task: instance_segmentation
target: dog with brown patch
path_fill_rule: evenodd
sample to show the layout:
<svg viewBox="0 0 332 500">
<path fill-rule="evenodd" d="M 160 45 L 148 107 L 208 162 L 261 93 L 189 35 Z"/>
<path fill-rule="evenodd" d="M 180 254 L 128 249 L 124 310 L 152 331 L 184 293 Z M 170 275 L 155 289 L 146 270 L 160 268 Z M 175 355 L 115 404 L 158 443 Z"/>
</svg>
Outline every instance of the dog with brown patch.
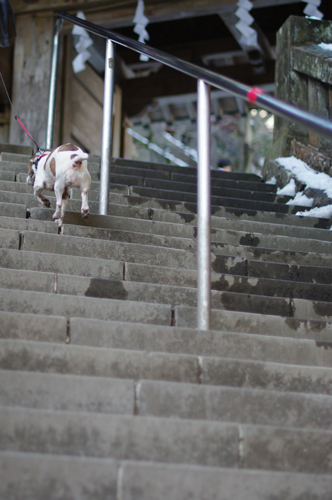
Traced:
<svg viewBox="0 0 332 500">
<path fill-rule="evenodd" d="M 54 191 L 56 198 L 56 209 L 53 217 L 57 222 L 60 229 L 62 227 L 64 215 L 69 195 L 69 187 L 76 187 L 80 189 L 82 202 L 81 209 L 81 213 L 84 218 L 89 216 L 88 193 L 91 183 L 91 177 L 88 171 L 87 164 L 88 154 L 82 151 L 79 147 L 72 144 L 64 144 L 51 151 L 38 151 L 31 159 L 29 165 L 29 173 L 26 182 L 34 187 L 34 193 L 40 203 L 48 208 L 51 206 L 50 201 L 41 194 L 44 189 Z"/>
</svg>

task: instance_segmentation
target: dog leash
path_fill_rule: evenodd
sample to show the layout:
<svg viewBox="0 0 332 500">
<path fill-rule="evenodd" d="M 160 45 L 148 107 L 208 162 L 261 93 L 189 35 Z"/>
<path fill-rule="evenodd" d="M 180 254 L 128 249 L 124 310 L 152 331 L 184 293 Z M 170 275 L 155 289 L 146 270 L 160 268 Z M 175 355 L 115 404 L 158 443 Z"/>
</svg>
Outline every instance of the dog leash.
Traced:
<svg viewBox="0 0 332 500">
<path fill-rule="evenodd" d="M 44 153 L 44 151 L 37 143 L 27 129 L 23 123 L 18 115 L 17 116 L 11 100 L 8 92 L 3 78 L 1 73 L 0 71 L 0 75 L 7 97 L 12 109 L 15 116 L 16 121 L 17 121 L 26 133 L 35 144 L 39 153 Z"/>
</svg>

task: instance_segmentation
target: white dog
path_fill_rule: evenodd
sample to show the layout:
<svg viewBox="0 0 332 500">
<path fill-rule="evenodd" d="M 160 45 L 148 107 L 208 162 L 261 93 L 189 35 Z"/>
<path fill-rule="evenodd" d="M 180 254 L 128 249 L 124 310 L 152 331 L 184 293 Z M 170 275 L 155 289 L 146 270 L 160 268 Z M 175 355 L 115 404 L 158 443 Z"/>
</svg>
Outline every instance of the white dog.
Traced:
<svg viewBox="0 0 332 500">
<path fill-rule="evenodd" d="M 34 193 L 41 204 L 48 208 L 51 206 L 50 201 L 40 194 L 45 189 L 50 190 L 54 190 L 56 198 L 56 209 L 53 218 L 57 221 L 59 228 L 61 228 L 66 207 L 69 195 L 69 187 L 77 187 L 80 189 L 82 202 L 81 209 L 81 213 L 84 218 L 89 216 L 88 193 L 91 183 L 91 177 L 87 168 L 87 164 L 88 154 L 84 152 L 77 146 L 70 144 L 65 144 L 51 151 L 42 152 L 38 151 L 31 159 L 29 165 L 29 173 L 27 179 L 28 184 L 34 186 Z"/>
</svg>

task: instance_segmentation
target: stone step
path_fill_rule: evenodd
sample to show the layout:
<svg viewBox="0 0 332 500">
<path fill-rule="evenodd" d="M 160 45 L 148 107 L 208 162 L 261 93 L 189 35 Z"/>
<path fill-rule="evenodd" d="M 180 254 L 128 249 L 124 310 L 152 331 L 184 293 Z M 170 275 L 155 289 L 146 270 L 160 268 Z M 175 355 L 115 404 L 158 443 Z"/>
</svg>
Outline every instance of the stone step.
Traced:
<svg viewBox="0 0 332 500">
<path fill-rule="evenodd" d="M 290 205 L 286 205 L 280 201 L 280 203 L 266 201 L 261 201 L 249 198 L 249 199 L 226 197 L 211 195 L 211 202 L 212 206 L 223 206 L 231 208 L 244 208 L 254 210 L 275 212 L 276 213 L 285 213 L 294 214 L 299 211 L 304 211 L 308 209 L 308 207 Z M 152 198 L 164 200 L 185 202 L 186 203 L 196 203 L 197 196 L 196 193 L 188 193 L 179 191 L 165 190 L 154 188 L 134 186 L 130 186 L 128 195 L 144 198 Z"/>
<path fill-rule="evenodd" d="M 0 439 L 2 451 L 64 454 L 100 458 L 129 459 L 143 461 L 149 460 L 153 462 L 251 469 L 327 474 L 331 473 L 330 454 L 332 433 L 328 431 L 261 426 L 162 418 L 107 415 L 84 412 L 54 411 L 8 408 L 2 407 L 1 412 Z"/>
<path fill-rule="evenodd" d="M 0 202 L 0 217 L 9 217 L 25 219 L 27 215 L 27 210 L 25 205 L 20 204 L 16 204 L 4 203 Z"/>
<path fill-rule="evenodd" d="M 169 327 L 172 323 L 172 309 L 170 305 L 160 304 L 152 304 L 140 302 L 87 297 L 83 297 L 55 294 L 47 294 L 40 292 L 12 290 L 0 288 L 0 311 L 16 312 L 56 316 L 93 318 L 97 319 L 165 325 Z"/>
<path fill-rule="evenodd" d="M 288 500 L 303 498 L 307 500 L 329 500 L 332 487 L 332 476 L 321 474 L 311 474 L 223 468 L 202 466 L 130 461 L 118 461 L 106 459 L 43 454 L 36 453 L 0 452 L 0 497 L 5 498 L 13 497 L 28 500 L 35 500 L 39 497 L 54 500 L 62 498 L 65 490 L 67 498 L 73 498 L 101 500 L 117 498 L 124 500 L 149 500 L 162 499 L 167 491 L 167 497 L 179 500 L 197 500 L 217 498 L 221 500 L 235 499 L 240 500 L 249 500 L 248 494 L 254 500 L 269 500 L 272 490 L 274 500 L 285 500 L 285 490 Z"/>
<path fill-rule="evenodd" d="M 59 316 L 51 316 L 16 313 L 0 311 L 0 338 L 42 341 L 64 344 L 69 342 L 74 345 L 107 348 L 137 350 L 151 352 L 160 352 L 209 356 L 257 361 L 262 360 L 273 362 L 299 365 L 322 366 L 332 366 L 331 359 L 332 354 L 331 342 L 324 341 L 324 335 L 330 338 L 331 332 L 331 324 L 325 325 L 321 338 L 319 335 L 319 322 L 310 323 L 302 321 L 297 330 L 289 323 L 280 328 L 280 337 L 276 337 L 273 332 L 263 331 L 263 335 L 252 333 L 237 333 L 232 330 L 226 331 L 232 319 L 225 314 L 225 331 L 198 331 L 194 329 L 112 321 L 106 321 L 84 318 L 72 318 L 67 322 L 66 318 Z M 260 318 L 261 324 L 267 319 L 262 314 Z M 285 337 L 292 334 L 296 338 Z M 311 340 L 317 338 L 321 340 Z"/>
<path fill-rule="evenodd" d="M 139 274 L 139 268 L 143 267 L 141 273 L 150 269 L 148 266 L 134 264 L 132 270 L 132 265 L 121 261 L 82 257 L 74 257 L 68 256 L 64 259 L 62 255 L 37 252 L 30 252 L 19 250 L 0 249 L 0 267 L 15 270 L 38 271 L 42 273 L 52 273 L 77 276 L 83 276 L 105 280 L 122 280 L 125 274 L 127 280 L 130 274 L 136 270 Z"/>
<path fill-rule="evenodd" d="M 15 407 L 56 411 L 79 411 L 109 414 L 148 417 L 176 418 L 260 425 L 266 425 L 327 430 L 332 430 L 331 396 L 312 395 L 271 391 L 197 385 L 181 383 L 141 380 L 137 381 L 111 378 L 4 370 L 0 370 L 1 389 L 0 394 L 0 407 Z"/>
<path fill-rule="evenodd" d="M 332 262 L 332 256 L 328 253 L 323 253 L 296 251 L 290 251 L 283 249 L 264 248 L 252 246 L 247 246 L 243 244 L 219 244 L 215 243 L 213 246 L 213 252 L 216 258 L 212 258 L 212 270 L 219 273 L 218 266 L 218 262 L 219 256 L 223 261 L 226 256 L 233 256 L 233 258 L 241 260 L 246 259 L 256 261 L 280 263 L 282 264 L 300 266 L 330 267 Z M 249 238 L 246 238 L 247 244 L 252 242 L 249 234 Z M 329 242 L 321 242 L 329 245 Z M 286 243 L 286 239 L 282 242 Z"/>
<path fill-rule="evenodd" d="M 211 182 L 214 187 L 218 187 L 233 188 L 259 192 L 272 193 L 277 193 L 277 186 L 275 185 L 265 183 L 260 180 L 255 182 L 253 181 L 239 180 L 235 177 L 231 179 L 221 178 L 215 178 L 212 173 Z M 170 179 L 174 181 L 188 183 L 197 184 L 197 175 L 191 175 L 179 173 L 172 173 Z M 150 177 L 147 174 L 146 177 Z"/>
<path fill-rule="evenodd" d="M 319 337 L 319 322 L 312 322 L 309 326 L 302 321 L 297 330 L 289 323 L 280 329 L 280 338 L 264 329 L 262 336 L 254 333 L 237 333 L 229 327 L 233 317 L 227 317 L 228 312 L 224 312 L 225 322 L 225 328 L 218 331 L 198 331 L 194 329 L 145 325 L 135 325 L 118 322 L 76 318 L 71 318 L 68 333 L 71 345 L 78 345 L 96 347 L 141 350 L 152 352 L 168 352 L 182 354 L 187 354 L 249 360 L 263 360 L 288 364 L 318 366 L 332 366 L 331 359 L 332 354 L 331 343 L 310 339 L 310 335 Z M 325 327 L 323 335 L 331 336 L 331 324 Z M 266 316 L 261 315 L 260 319 L 261 323 L 266 322 Z M 296 338 L 285 337 L 288 333 Z"/>
<path fill-rule="evenodd" d="M 172 207 L 173 210 L 177 211 L 181 209 L 181 203 L 196 203 L 196 195 L 191 195 L 183 194 L 177 192 L 153 190 L 148 188 L 137 188 L 118 185 L 113 187 L 118 195 L 127 195 L 128 189 L 130 194 L 130 201 L 135 205 L 144 206 L 144 204 L 151 205 L 150 198 L 155 198 L 155 202 L 151 204 L 165 209 Z M 228 198 L 212 197 L 211 201 L 213 205 L 222 206 L 230 208 L 258 210 L 274 212 L 278 214 L 294 214 L 300 210 L 302 211 L 303 207 L 290 206 L 279 203 L 258 202 L 251 200 L 242 200 L 234 198 Z M 0 191 L 0 201 L 7 203 L 23 203 L 29 208 L 41 206 L 37 199 L 33 194 L 25 193 L 18 193 L 10 191 Z M 81 203 L 79 200 L 69 199 L 68 204 L 68 210 L 80 212 Z M 99 202 L 90 200 L 89 203 L 91 213 L 99 213 Z M 115 198 L 112 196 L 110 201 L 115 202 Z M 54 207 L 55 198 L 51 196 Z M 141 193 L 137 192 L 138 189 L 143 190 Z M 124 201 L 122 196 L 121 201 Z"/>
<path fill-rule="evenodd" d="M 167 235 L 193 237 L 196 233 L 196 215 L 192 220 L 186 219 L 185 214 L 171 213 L 161 210 L 153 210 L 149 212 L 147 209 L 138 209 L 131 207 L 128 211 L 126 206 L 120 206 L 110 205 L 110 212 L 119 213 L 116 215 L 100 216 L 96 214 L 91 214 L 88 219 L 83 219 L 79 213 L 71 212 L 66 212 L 65 220 L 66 226 L 69 224 L 91 227 L 100 227 L 112 229 L 132 230 L 133 229 L 147 233 L 152 232 L 155 234 L 163 234 Z M 252 234 L 258 233 L 263 234 L 286 236 L 327 241 L 332 241 L 332 233 L 324 229 L 319 229 L 302 226 L 296 226 L 280 224 L 268 222 L 262 222 L 246 220 L 239 220 L 223 217 L 211 217 L 212 241 L 216 232 L 212 230 L 228 229 L 234 231 L 240 231 Z M 53 221 L 52 217 L 53 211 L 42 208 L 32 208 L 30 211 L 30 217 L 34 219 L 39 219 Z M 141 222 L 148 220 L 154 222 Z M 139 223 L 137 219 L 141 219 Z"/>
<path fill-rule="evenodd" d="M 132 281 L 112 280 L 108 279 L 92 278 L 46 272 L 11 269 L 0 268 L 0 281 L 2 289 L 19 290 L 41 292 L 45 294 L 54 294 L 89 297 L 119 300 L 146 302 L 160 304 L 169 304 L 173 306 L 180 304 L 196 307 L 197 301 L 197 292 L 196 288 L 177 286 L 146 283 Z M 220 307 L 220 293 L 212 291 L 212 304 L 214 308 Z"/>
<path fill-rule="evenodd" d="M 30 231 L 21 231 L 21 250 L 34 251 L 45 253 L 54 253 L 64 255 L 74 255 L 84 257 L 105 259 L 139 263 L 147 265 L 156 265 L 174 268 L 195 269 L 197 265 L 196 258 L 196 252 L 173 248 L 157 247 L 139 244 L 82 238 L 74 236 L 62 236 Z M 18 231 L 0 230 L 1 231 L 16 234 Z"/>
<path fill-rule="evenodd" d="M 246 213 L 239 211 L 232 212 L 222 207 L 218 211 L 218 215 L 212 215 L 211 220 L 211 227 L 220 229 L 229 228 L 243 230 L 244 226 L 250 232 L 257 231 L 257 227 L 262 228 L 264 233 L 271 229 L 271 232 L 276 232 L 276 234 L 297 236 L 301 237 L 305 228 L 311 229 L 315 229 L 315 233 L 308 233 L 311 237 L 315 235 L 315 239 L 329 239 L 329 231 L 326 231 L 328 219 L 317 219 L 309 217 L 300 217 L 284 214 L 276 214 L 265 212 L 256 212 L 253 216 L 253 221 Z M 90 214 L 89 219 L 82 219 L 80 213 L 74 212 L 66 211 L 66 224 L 85 225 L 99 227 L 110 227 L 108 217 L 127 217 L 137 219 L 141 219 L 178 224 L 195 226 L 197 224 L 196 215 L 188 212 L 168 211 L 162 208 L 156 209 L 150 209 L 146 207 L 137 207 L 115 202 L 124 202 L 129 198 L 124 196 L 112 195 L 112 202 L 109 206 L 109 216 L 100 216 L 96 214 Z M 29 210 L 31 218 L 43 220 L 52 220 L 53 210 L 38 206 Z M 263 225 L 268 223 L 268 229 Z M 179 207 L 185 210 L 185 206 Z"/>
<path fill-rule="evenodd" d="M 143 379 L 229 387 L 310 394 L 332 395 L 332 368 L 324 366 L 308 366 L 253 360 L 183 354 L 164 352 L 153 352 L 123 349 L 101 348 L 73 345 L 56 344 L 43 342 L 6 339 L 0 339 L 0 370 L 14 370 L 45 373 L 54 373 L 139 380 Z"/>
<path fill-rule="evenodd" d="M 6 338 L 26 340 L 32 340 L 44 342 L 51 342 L 62 343 L 69 342 L 69 335 L 70 331 L 69 327 L 69 323 L 65 317 L 61 316 L 54 316 L 48 315 L 11 312 L 0 311 L 0 338 Z"/>
<path fill-rule="evenodd" d="M 0 180 L 3 181 L 8 181 L 15 182 L 16 179 L 15 178 L 16 176 L 14 172 L 8 171 L 0 171 Z"/>
<path fill-rule="evenodd" d="M 86 256 L 109 259 L 111 247 L 113 259 L 152 265 L 158 264 L 167 267 L 175 268 L 196 269 L 195 245 L 191 239 L 167 238 L 150 235 L 137 235 L 138 243 L 130 242 L 130 232 L 127 241 L 107 241 L 103 239 L 88 238 L 88 240 L 79 236 L 66 236 L 66 232 L 60 239 L 51 234 L 39 234 L 33 231 L 22 231 L 22 246 L 23 250 Z M 301 249 L 302 240 L 283 237 L 278 237 L 277 241 L 264 235 L 259 235 L 263 243 L 278 244 L 279 248 L 270 248 L 244 245 L 250 243 L 250 237 L 243 236 L 239 233 L 228 231 L 220 231 L 219 238 L 224 239 L 224 243 L 212 243 L 211 248 L 214 255 L 212 259 L 212 271 L 217 272 L 222 272 L 218 267 L 218 257 L 223 263 L 225 255 L 243 259 L 289 264 L 306 265 L 325 267 L 329 266 L 332 259 L 330 255 L 332 243 L 315 240 L 308 242 L 304 241 Z M 179 246 L 182 241 L 184 249 L 178 248 L 168 248 L 169 259 L 164 258 L 160 262 L 161 254 L 166 252 L 167 241 Z M 69 228 L 64 230 L 74 234 L 80 230 Z M 144 256 L 136 254 L 146 251 L 143 248 L 147 248 L 145 257 L 149 260 L 144 261 Z M 158 251 L 158 258 L 153 258 L 153 251 Z M 287 245 L 294 248 L 299 250 L 287 250 Z M 182 260 L 177 261 L 171 258 L 173 255 Z M 102 231 L 95 231 L 95 234 L 102 234 Z M 158 243 L 157 247 L 152 247 L 153 243 Z M 134 260 L 132 252 L 136 252 Z M 259 241 L 258 236 L 253 242 Z M 238 241 L 238 245 L 231 241 Z M 134 250 L 138 247 L 138 253 Z M 147 256 L 151 254 L 151 259 Z"/>
<path fill-rule="evenodd" d="M 5 143 L 1 143 L 0 146 L 0 153 L 3 154 L 11 153 L 23 155 L 27 155 L 30 158 L 33 152 L 33 148 L 30 146 L 16 145 Z"/>
<path fill-rule="evenodd" d="M 299 282 L 292 282 L 270 278 L 245 277 L 233 275 L 220 275 L 217 277 L 212 277 L 211 286 L 212 290 L 226 291 L 236 293 L 281 297 L 304 299 L 308 300 L 328 302 L 332 301 L 332 284 L 323 284 Z"/>
<path fill-rule="evenodd" d="M 279 203 L 285 203 L 293 197 L 285 196 L 279 196 L 274 193 L 265 192 L 252 190 L 238 189 L 234 186 L 229 186 L 227 187 L 222 185 L 218 186 L 212 180 L 211 187 L 211 191 L 212 197 L 219 197 L 255 200 L 262 202 Z M 197 190 L 197 185 L 192 183 L 175 181 L 176 180 L 166 180 L 145 178 L 143 184 L 129 184 L 130 181 L 126 184 L 134 186 L 143 186 L 147 188 L 155 190 L 180 192 L 187 193 L 194 193 L 196 196 Z M 114 182 L 117 182 L 118 178 L 114 176 Z"/>
<path fill-rule="evenodd" d="M 175 165 L 154 163 L 148 162 L 144 162 L 136 160 L 131 160 L 120 158 L 111 158 L 111 169 L 113 165 L 117 166 L 139 168 L 143 168 L 151 170 L 156 170 L 169 172 L 174 173 L 190 175 L 197 176 L 197 169 L 192 167 L 180 167 Z M 262 178 L 258 175 L 249 173 L 229 172 L 221 170 L 211 170 L 211 177 L 219 179 L 230 179 L 243 180 L 253 182 L 262 182 Z"/>
<path fill-rule="evenodd" d="M 320 319 L 309 319 L 289 317 L 282 317 L 272 314 L 266 315 L 259 313 L 250 313 L 243 311 L 216 310 L 211 309 L 211 329 L 217 331 L 224 330 L 242 333 L 254 333 L 256 334 L 309 339 L 315 339 L 318 343 L 322 342 L 326 349 L 330 349 L 330 344 L 332 332 L 332 324 L 327 317 L 321 316 Z M 184 328 L 195 328 L 197 314 L 196 309 L 179 306 L 174 307 L 174 323 L 177 327 Z"/>
<path fill-rule="evenodd" d="M 197 277 L 195 272 L 186 270 L 182 272 L 176 269 L 162 268 L 114 261 L 106 262 L 103 277 L 109 269 L 107 277 L 100 278 L 100 261 L 92 267 L 97 270 L 97 276 L 91 273 L 92 266 L 83 267 L 87 259 L 81 259 L 79 263 L 72 259 L 68 259 L 64 267 L 59 255 L 52 254 L 45 258 L 44 254 L 31 255 L 31 252 L 11 251 L 4 252 L 0 250 L 0 256 L 5 256 L 0 265 L 0 283 L 3 288 L 20 289 L 43 292 L 108 298 L 122 300 L 142 300 L 153 303 L 168 303 L 174 306 L 179 304 L 196 307 L 196 295 Z M 265 301 L 270 297 L 281 297 L 289 299 L 302 299 L 320 302 L 332 302 L 331 285 L 323 285 L 303 283 L 295 283 L 269 279 L 247 278 L 237 276 L 212 274 L 211 307 L 220 309 L 220 299 L 224 295 L 217 292 L 230 292 L 234 294 L 245 294 L 263 296 Z M 69 268 L 70 275 L 64 271 Z"/>
</svg>

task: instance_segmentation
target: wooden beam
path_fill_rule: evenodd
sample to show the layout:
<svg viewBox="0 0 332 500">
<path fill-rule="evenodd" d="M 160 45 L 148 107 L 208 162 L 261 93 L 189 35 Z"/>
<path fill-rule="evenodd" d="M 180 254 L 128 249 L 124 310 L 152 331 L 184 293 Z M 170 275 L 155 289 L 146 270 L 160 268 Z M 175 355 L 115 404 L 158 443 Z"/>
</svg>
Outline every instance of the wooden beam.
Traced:
<svg viewBox="0 0 332 500">
<path fill-rule="evenodd" d="M 133 20 L 135 13 L 137 4 L 137 0 L 115 0 L 111 3 L 107 0 L 12 0 L 12 5 L 16 16 L 32 13 L 55 13 L 62 10 L 72 13 L 83 10 L 86 15 L 88 21 L 110 28 L 133 25 Z M 145 14 L 148 18 L 150 22 L 158 22 L 206 15 L 223 12 L 233 9 L 238 0 L 145 0 Z M 287 4 L 298 3 L 299 0 L 253 0 L 253 8 Z"/>
</svg>

